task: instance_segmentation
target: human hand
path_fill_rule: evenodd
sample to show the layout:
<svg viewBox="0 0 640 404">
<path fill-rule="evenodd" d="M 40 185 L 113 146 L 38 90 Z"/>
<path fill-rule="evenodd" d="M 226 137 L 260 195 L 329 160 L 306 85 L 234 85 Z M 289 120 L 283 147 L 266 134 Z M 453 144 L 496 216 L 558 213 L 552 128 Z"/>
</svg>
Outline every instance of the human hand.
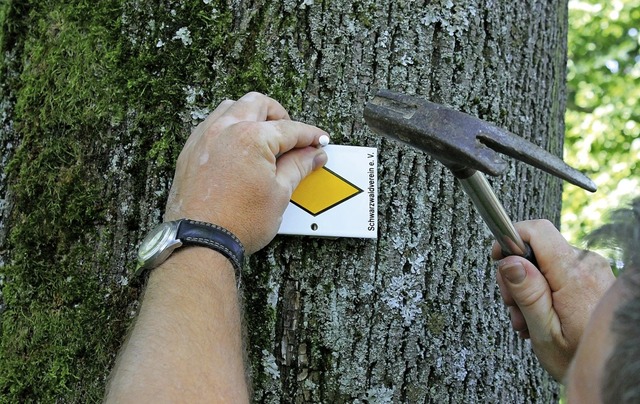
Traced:
<svg viewBox="0 0 640 404">
<path fill-rule="evenodd" d="M 326 163 L 327 156 L 323 149 L 318 147 L 320 136 L 327 135 L 324 131 L 313 126 L 290 120 L 288 113 L 277 101 L 258 93 L 248 93 L 236 101 L 225 100 L 192 132 L 179 156 L 164 218 L 166 221 L 186 218 L 208 222 L 224 227 L 236 235 L 244 245 L 246 252 L 250 254 L 264 247 L 273 239 L 280 225 L 283 213 L 293 192 L 303 178 Z"/>
<path fill-rule="evenodd" d="M 530 338 L 534 352 L 545 369 L 557 380 L 562 380 L 593 310 L 599 300 L 615 279 L 608 262 L 598 254 L 578 249 L 570 245 L 548 220 L 535 220 L 516 223 L 515 227 L 525 242 L 530 244 L 538 261 L 539 269 L 523 257 L 515 256 L 503 257 L 500 246 L 495 242 L 492 251 L 492 257 L 498 260 L 497 279 L 504 302 L 509 307 L 512 325 L 522 338 Z"/>
</svg>

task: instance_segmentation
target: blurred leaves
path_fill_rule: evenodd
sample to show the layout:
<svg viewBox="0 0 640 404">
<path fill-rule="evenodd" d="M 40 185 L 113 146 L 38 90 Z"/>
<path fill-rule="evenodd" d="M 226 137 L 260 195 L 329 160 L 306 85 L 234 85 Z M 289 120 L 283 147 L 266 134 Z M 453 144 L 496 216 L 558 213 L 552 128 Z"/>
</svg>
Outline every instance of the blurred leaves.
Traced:
<svg viewBox="0 0 640 404">
<path fill-rule="evenodd" d="M 620 206 L 640 194 L 640 95 L 640 0 L 569 0 L 569 47 L 565 161 L 586 173 L 598 184 L 598 193 L 592 194 L 570 185 L 565 186 L 563 198 L 562 229 L 565 236 L 576 244 L 587 233 L 603 223 L 605 213 Z"/>
</svg>

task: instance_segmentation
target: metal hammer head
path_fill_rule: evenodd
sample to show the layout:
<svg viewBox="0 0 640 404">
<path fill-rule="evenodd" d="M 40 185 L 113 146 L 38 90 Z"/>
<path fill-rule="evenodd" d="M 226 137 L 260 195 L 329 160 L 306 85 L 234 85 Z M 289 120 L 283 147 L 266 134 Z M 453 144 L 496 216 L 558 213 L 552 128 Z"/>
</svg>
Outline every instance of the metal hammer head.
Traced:
<svg viewBox="0 0 640 404">
<path fill-rule="evenodd" d="M 596 191 L 596 185 L 584 174 L 568 165 L 558 157 L 512 133 L 468 114 L 409 95 L 382 90 L 365 106 L 364 117 L 367 124 L 376 133 L 396 139 L 415 147 L 433 156 L 456 173 L 462 172 L 469 169 L 481 171 L 491 175 L 499 175 L 507 168 L 507 164 L 497 152 L 513 157 L 592 192 Z"/>
<path fill-rule="evenodd" d="M 560 158 L 508 131 L 465 113 L 409 95 L 382 90 L 365 107 L 364 113 L 365 121 L 374 132 L 402 141 L 429 154 L 443 163 L 455 173 L 470 169 L 481 171 L 494 176 L 499 175 L 507 168 L 507 164 L 497 152 L 513 157 L 592 192 L 596 190 L 595 184 L 582 173 L 564 163 Z"/>
</svg>

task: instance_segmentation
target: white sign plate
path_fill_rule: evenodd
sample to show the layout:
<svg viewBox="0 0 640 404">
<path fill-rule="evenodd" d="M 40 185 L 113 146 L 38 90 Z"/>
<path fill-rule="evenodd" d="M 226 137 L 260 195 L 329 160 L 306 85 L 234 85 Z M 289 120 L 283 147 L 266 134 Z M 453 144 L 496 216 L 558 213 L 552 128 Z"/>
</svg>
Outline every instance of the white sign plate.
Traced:
<svg viewBox="0 0 640 404">
<path fill-rule="evenodd" d="M 278 234 L 331 237 L 377 238 L 377 148 L 335 145 L 328 145 L 324 147 L 329 159 L 324 168 L 315 171 L 302 181 L 294 193 L 286 210 Z"/>
</svg>

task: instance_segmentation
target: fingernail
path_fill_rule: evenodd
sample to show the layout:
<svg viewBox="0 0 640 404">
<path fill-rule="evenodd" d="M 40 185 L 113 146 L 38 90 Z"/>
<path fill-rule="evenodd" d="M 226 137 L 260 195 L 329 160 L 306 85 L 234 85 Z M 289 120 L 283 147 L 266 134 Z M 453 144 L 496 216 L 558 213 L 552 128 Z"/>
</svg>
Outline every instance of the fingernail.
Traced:
<svg viewBox="0 0 640 404">
<path fill-rule="evenodd" d="M 319 151 L 314 158 L 313 163 L 313 170 L 315 170 L 323 166 L 327 163 L 328 159 L 327 153 L 323 151 L 325 150 L 319 149 Z"/>
<path fill-rule="evenodd" d="M 526 271 L 522 264 L 518 262 L 510 263 L 511 264 L 501 265 L 499 263 L 499 269 L 503 277 L 507 279 L 510 283 L 515 284 L 519 284 L 523 282 L 526 276 Z"/>
</svg>

